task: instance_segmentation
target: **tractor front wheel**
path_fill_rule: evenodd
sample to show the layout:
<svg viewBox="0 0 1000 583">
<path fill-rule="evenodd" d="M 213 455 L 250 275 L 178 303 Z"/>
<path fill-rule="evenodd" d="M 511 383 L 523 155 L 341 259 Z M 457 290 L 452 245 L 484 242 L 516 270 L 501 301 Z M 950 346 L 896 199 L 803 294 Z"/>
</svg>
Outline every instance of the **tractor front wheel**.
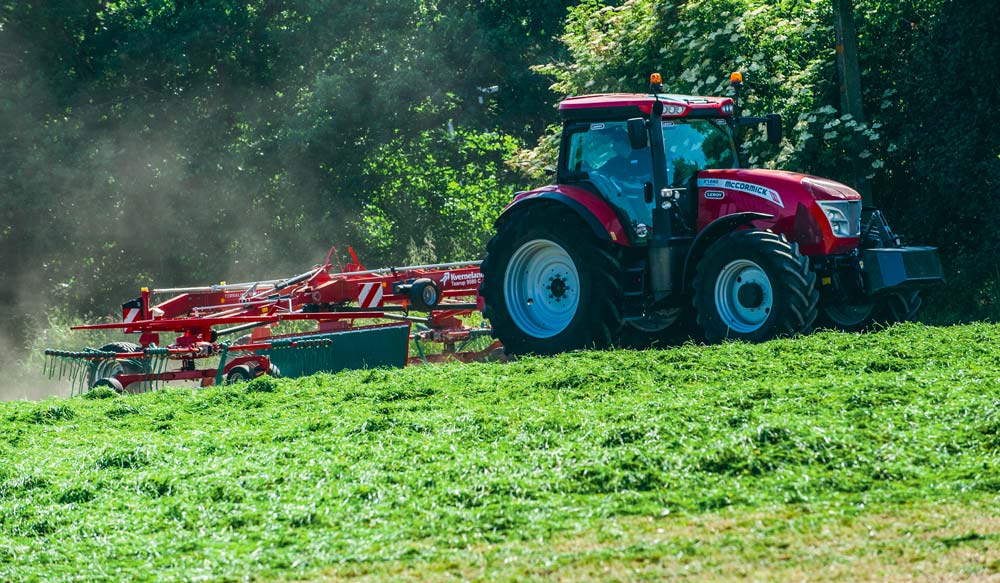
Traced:
<svg viewBox="0 0 1000 583">
<path fill-rule="evenodd" d="M 485 301 L 484 314 L 492 325 L 493 333 L 503 344 L 507 354 L 552 354 L 580 348 L 609 346 L 622 326 L 619 307 L 621 292 L 621 265 L 611 252 L 591 234 L 590 229 L 574 216 L 553 212 L 549 206 L 547 214 L 540 208 L 524 210 L 506 218 L 488 245 L 487 254 L 480 268 L 484 278 L 480 292 Z"/>
<path fill-rule="evenodd" d="M 783 237 L 768 231 L 752 230 L 739 230 L 722 237 L 708 248 L 699 263 L 694 281 L 694 304 L 698 322 L 704 330 L 706 341 L 713 342 L 734 339 L 756 342 L 808 332 L 816 318 L 819 295 L 815 288 L 816 275 L 809 268 L 808 259 L 799 253 L 796 244 L 791 244 Z"/>
</svg>

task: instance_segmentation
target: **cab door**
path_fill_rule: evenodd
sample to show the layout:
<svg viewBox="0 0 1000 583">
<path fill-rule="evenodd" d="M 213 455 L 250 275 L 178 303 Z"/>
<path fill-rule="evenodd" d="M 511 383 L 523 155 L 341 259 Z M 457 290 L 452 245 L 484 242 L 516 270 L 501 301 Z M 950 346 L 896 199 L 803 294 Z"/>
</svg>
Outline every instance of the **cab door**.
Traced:
<svg viewBox="0 0 1000 583">
<path fill-rule="evenodd" d="M 640 225 L 649 226 L 652 220 L 652 161 L 650 148 L 632 149 L 628 140 L 627 125 L 625 121 L 602 122 L 569 124 L 564 130 L 564 141 L 560 163 L 559 182 L 583 185 L 607 199 L 620 213 L 623 225 L 630 225 L 632 232 L 643 231 Z"/>
</svg>

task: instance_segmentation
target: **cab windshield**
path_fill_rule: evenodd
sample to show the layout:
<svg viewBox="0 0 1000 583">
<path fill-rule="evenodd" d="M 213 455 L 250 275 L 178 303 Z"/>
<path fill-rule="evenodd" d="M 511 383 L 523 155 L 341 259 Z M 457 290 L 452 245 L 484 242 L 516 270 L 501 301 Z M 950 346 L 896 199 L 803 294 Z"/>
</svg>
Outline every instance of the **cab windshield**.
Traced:
<svg viewBox="0 0 1000 583">
<path fill-rule="evenodd" d="M 652 181 L 652 165 L 649 147 L 634 151 L 629 144 L 626 122 L 591 123 L 588 130 L 572 134 L 566 163 L 569 173 L 585 172 L 591 176 L 597 174 L 622 186 L 639 185 Z M 662 121 L 668 186 L 675 188 L 685 187 L 697 171 L 704 169 L 731 168 L 738 167 L 735 147 L 728 127 L 722 119 L 677 119 Z"/>
<path fill-rule="evenodd" d="M 735 147 L 729 130 L 724 120 L 702 119 L 692 120 L 666 120 L 662 122 L 667 169 L 667 181 L 670 186 L 676 188 L 685 187 L 697 171 L 705 169 L 725 169 L 738 167 Z"/>
</svg>

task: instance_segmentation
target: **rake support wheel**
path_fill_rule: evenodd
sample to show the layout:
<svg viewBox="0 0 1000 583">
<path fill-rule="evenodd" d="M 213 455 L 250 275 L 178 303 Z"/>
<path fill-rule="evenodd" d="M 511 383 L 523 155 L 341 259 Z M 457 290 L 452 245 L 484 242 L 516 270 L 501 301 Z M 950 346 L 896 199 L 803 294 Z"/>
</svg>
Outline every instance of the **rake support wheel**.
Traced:
<svg viewBox="0 0 1000 583">
<path fill-rule="evenodd" d="M 102 361 L 93 369 L 88 383 L 88 387 L 107 386 L 120 393 L 124 391 L 121 384 L 114 377 L 121 374 L 139 374 L 143 370 L 133 362 L 128 360 L 116 360 L 114 361 Z M 141 345 L 129 342 L 115 342 L 104 345 L 99 349 L 104 352 L 127 353 L 140 352 L 144 349 Z"/>
<path fill-rule="evenodd" d="M 244 382 L 247 382 L 256 378 L 256 371 L 247 365 L 237 365 L 229 370 L 226 376 L 226 385 Z"/>
</svg>

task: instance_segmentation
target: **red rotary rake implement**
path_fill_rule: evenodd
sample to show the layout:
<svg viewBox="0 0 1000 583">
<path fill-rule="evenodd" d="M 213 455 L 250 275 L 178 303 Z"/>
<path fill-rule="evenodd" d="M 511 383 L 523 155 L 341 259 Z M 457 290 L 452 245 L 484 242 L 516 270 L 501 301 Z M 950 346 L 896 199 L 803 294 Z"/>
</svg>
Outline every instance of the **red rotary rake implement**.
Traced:
<svg viewBox="0 0 1000 583">
<path fill-rule="evenodd" d="M 476 261 L 365 270 L 351 249 L 351 261 L 335 273 L 330 262 L 332 248 L 323 264 L 297 276 L 285 279 L 183 288 L 143 289 L 137 298 L 122 305 L 122 322 L 76 326 L 77 330 L 118 329 L 127 334 L 139 334 L 138 343 L 119 342 L 80 351 L 46 350 L 48 376 L 71 379 L 74 394 L 100 385 L 126 392 L 141 392 L 170 381 L 198 381 L 201 386 L 252 379 L 263 374 L 293 376 L 355 368 L 391 366 L 450 360 L 472 361 L 501 353 L 487 326 L 470 327 L 461 319 L 478 312 L 478 289 L 482 278 Z M 316 322 L 316 330 L 274 335 L 276 325 L 296 322 Z M 175 335 L 170 344 L 162 344 L 162 336 Z M 418 354 L 410 356 L 411 340 Z"/>
</svg>

